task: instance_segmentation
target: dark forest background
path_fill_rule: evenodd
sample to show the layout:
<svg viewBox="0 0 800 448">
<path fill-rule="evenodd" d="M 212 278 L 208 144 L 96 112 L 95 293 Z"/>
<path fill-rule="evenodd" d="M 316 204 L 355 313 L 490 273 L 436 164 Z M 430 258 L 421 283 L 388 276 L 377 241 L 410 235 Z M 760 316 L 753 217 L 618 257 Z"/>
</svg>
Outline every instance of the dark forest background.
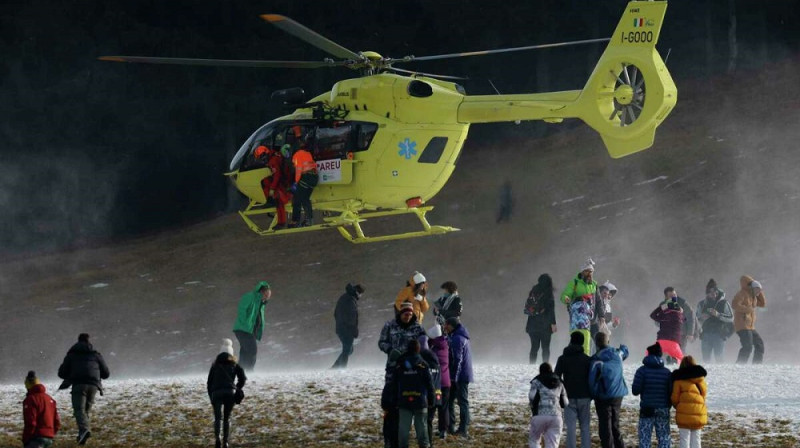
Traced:
<svg viewBox="0 0 800 448">
<path fill-rule="evenodd" d="M 80 247 L 192 223 L 240 208 L 243 201 L 222 175 L 239 145 L 260 125 L 282 113 L 268 98 L 273 90 L 300 85 L 310 96 L 327 91 L 334 81 L 356 75 L 344 69 L 292 70 L 184 67 L 106 63 L 95 59 L 106 54 L 238 59 L 321 60 L 326 54 L 272 27 L 257 16 L 264 13 L 282 13 L 352 50 L 375 50 L 387 57 L 418 56 L 609 36 L 627 3 L 619 0 L 459 1 L 188 1 L 4 1 L 0 23 L 0 254 L 17 254 Z M 800 1 L 711 0 L 670 2 L 659 48 L 679 88 L 686 82 L 709 82 L 751 73 L 797 54 L 800 48 Z M 464 84 L 469 94 L 493 93 L 489 80 L 504 94 L 581 88 L 604 46 L 596 45 L 417 64 L 403 67 L 427 72 L 470 76 Z M 504 136 L 539 136 L 571 127 L 538 124 L 473 126 L 465 151 Z M 769 90 L 769 75 L 762 76 Z M 709 94 L 708 101 L 721 101 Z"/>
</svg>

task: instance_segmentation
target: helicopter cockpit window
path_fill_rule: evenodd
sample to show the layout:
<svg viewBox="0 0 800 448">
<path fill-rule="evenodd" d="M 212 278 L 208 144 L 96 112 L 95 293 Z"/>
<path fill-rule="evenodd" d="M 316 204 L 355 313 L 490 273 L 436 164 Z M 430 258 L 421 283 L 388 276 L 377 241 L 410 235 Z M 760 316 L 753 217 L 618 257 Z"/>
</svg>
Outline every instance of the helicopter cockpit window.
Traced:
<svg viewBox="0 0 800 448">
<path fill-rule="evenodd" d="M 433 137 L 424 149 L 418 160 L 419 163 L 438 163 L 449 139 L 446 137 Z"/>
<path fill-rule="evenodd" d="M 274 127 L 273 125 L 268 124 L 263 126 L 253 133 L 243 145 L 239 149 L 231 162 L 230 167 L 231 171 L 239 170 L 244 171 L 257 168 L 264 166 L 264 162 L 254 159 L 254 151 L 258 146 L 263 145 L 268 147 L 272 147 L 272 138 Z"/>
</svg>

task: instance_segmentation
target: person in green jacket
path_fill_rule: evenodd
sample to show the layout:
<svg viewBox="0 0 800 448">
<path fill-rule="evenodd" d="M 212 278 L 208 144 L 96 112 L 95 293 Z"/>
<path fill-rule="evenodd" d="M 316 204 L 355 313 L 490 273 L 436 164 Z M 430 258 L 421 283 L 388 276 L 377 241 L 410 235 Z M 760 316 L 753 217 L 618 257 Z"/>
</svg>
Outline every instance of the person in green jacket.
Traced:
<svg viewBox="0 0 800 448">
<path fill-rule="evenodd" d="M 251 371 L 255 367 L 257 352 L 257 341 L 261 340 L 263 332 L 264 320 L 264 308 L 271 296 L 271 289 L 269 283 L 262 281 L 257 284 L 253 290 L 244 294 L 239 301 L 237 318 L 233 331 L 240 345 L 239 365 L 247 371 Z"/>
<path fill-rule="evenodd" d="M 581 267 L 581 269 L 577 276 L 568 283 L 559 297 L 560 301 L 567 306 L 570 320 L 570 333 L 579 332 L 583 333 L 584 337 L 583 351 L 589 356 L 591 348 L 591 336 L 590 332 L 591 324 L 594 319 L 595 302 L 597 290 L 597 284 L 593 279 L 594 267 L 595 263 L 589 258 Z"/>
</svg>

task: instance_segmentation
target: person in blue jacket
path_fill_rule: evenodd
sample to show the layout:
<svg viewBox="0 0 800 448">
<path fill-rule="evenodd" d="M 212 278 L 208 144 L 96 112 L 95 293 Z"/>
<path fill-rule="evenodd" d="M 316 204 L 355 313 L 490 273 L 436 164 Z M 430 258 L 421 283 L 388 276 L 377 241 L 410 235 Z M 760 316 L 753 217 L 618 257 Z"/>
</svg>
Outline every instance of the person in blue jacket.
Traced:
<svg viewBox="0 0 800 448">
<path fill-rule="evenodd" d="M 468 439 L 468 427 L 470 422 L 469 401 L 468 395 L 469 383 L 474 381 L 473 375 L 472 362 L 469 334 L 458 317 L 451 317 L 446 320 L 444 330 L 448 334 L 450 355 L 449 364 L 451 380 L 451 391 L 449 399 L 450 433 Z M 455 430 L 455 422 L 454 403 L 458 401 L 460 417 L 458 431 Z"/>
<path fill-rule="evenodd" d="M 602 448 L 625 448 L 619 426 L 619 422 L 622 400 L 628 393 L 628 389 L 624 379 L 622 363 L 629 355 L 628 349 L 624 344 L 617 348 L 609 346 L 609 335 L 600 331 L 595 336 L 597 351 L 592 357 L 592 361 L 589 379 L 591 395 L 594 399 L 596 412 L 598 419 L 599 436 Z"/>
<path fill-rule="evenodd" d="M 665 367 L 662 357 L 663 353 L 660 345 L 658 342 L 647 348 L 647 355 L 642 362 L 643 366 L 639 367 L 635 374 L 632 386 L 632 394 L 641 396 L 638 426 L 639 447 L 651 447 L 652 434 L 654 427 L 658 443 L 658 448 L 671 448 L 670 429 L 670 412 L 671 404 L 670 399 L 672 386 L 671 373 L 669 369 Z"/>
</svg>

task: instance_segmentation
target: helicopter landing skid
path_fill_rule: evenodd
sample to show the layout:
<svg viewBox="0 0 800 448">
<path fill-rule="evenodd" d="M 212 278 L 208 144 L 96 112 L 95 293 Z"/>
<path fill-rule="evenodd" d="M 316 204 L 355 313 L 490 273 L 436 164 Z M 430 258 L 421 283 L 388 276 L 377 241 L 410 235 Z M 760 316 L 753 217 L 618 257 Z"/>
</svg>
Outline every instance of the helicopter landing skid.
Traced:
<svg viewBox="0 0 800 448">
<path fill-rule="evenodd" d="M 336 216 L 323 218 L 325 223 L 310 226 L 273 230 L 278 218 L 273 219 L 268 229 L 262 229 L 249 216 L 275 213 L 275 208 L 251 209 L 256 204 L 251 204 L 246 210 L 238 212 L 242 218 L 251 230 L 262 236 L 270 236 L 313 231 L 331 228 L 337 228 L 342 236 L 349 241 L 355 243 L 361 243 L 378 242 L 443 234 L 460 230 L 460 229 L 448 226 L 430 225 L 425 216 L 428 211 L 432 210 L 434 206 L 419 207 L 415 208 L 383 210 L 365 213 L 359 213 L 351 211 L 344 211 Z M 386 217 L 402 214 L 414 214 L 419 219 L 424 229 L 419 231 L 370 237 L 365 235 L 360 224 L 370 218 Z M 345 227 L 352 226 L 355 234 Z"/>
</svg>

